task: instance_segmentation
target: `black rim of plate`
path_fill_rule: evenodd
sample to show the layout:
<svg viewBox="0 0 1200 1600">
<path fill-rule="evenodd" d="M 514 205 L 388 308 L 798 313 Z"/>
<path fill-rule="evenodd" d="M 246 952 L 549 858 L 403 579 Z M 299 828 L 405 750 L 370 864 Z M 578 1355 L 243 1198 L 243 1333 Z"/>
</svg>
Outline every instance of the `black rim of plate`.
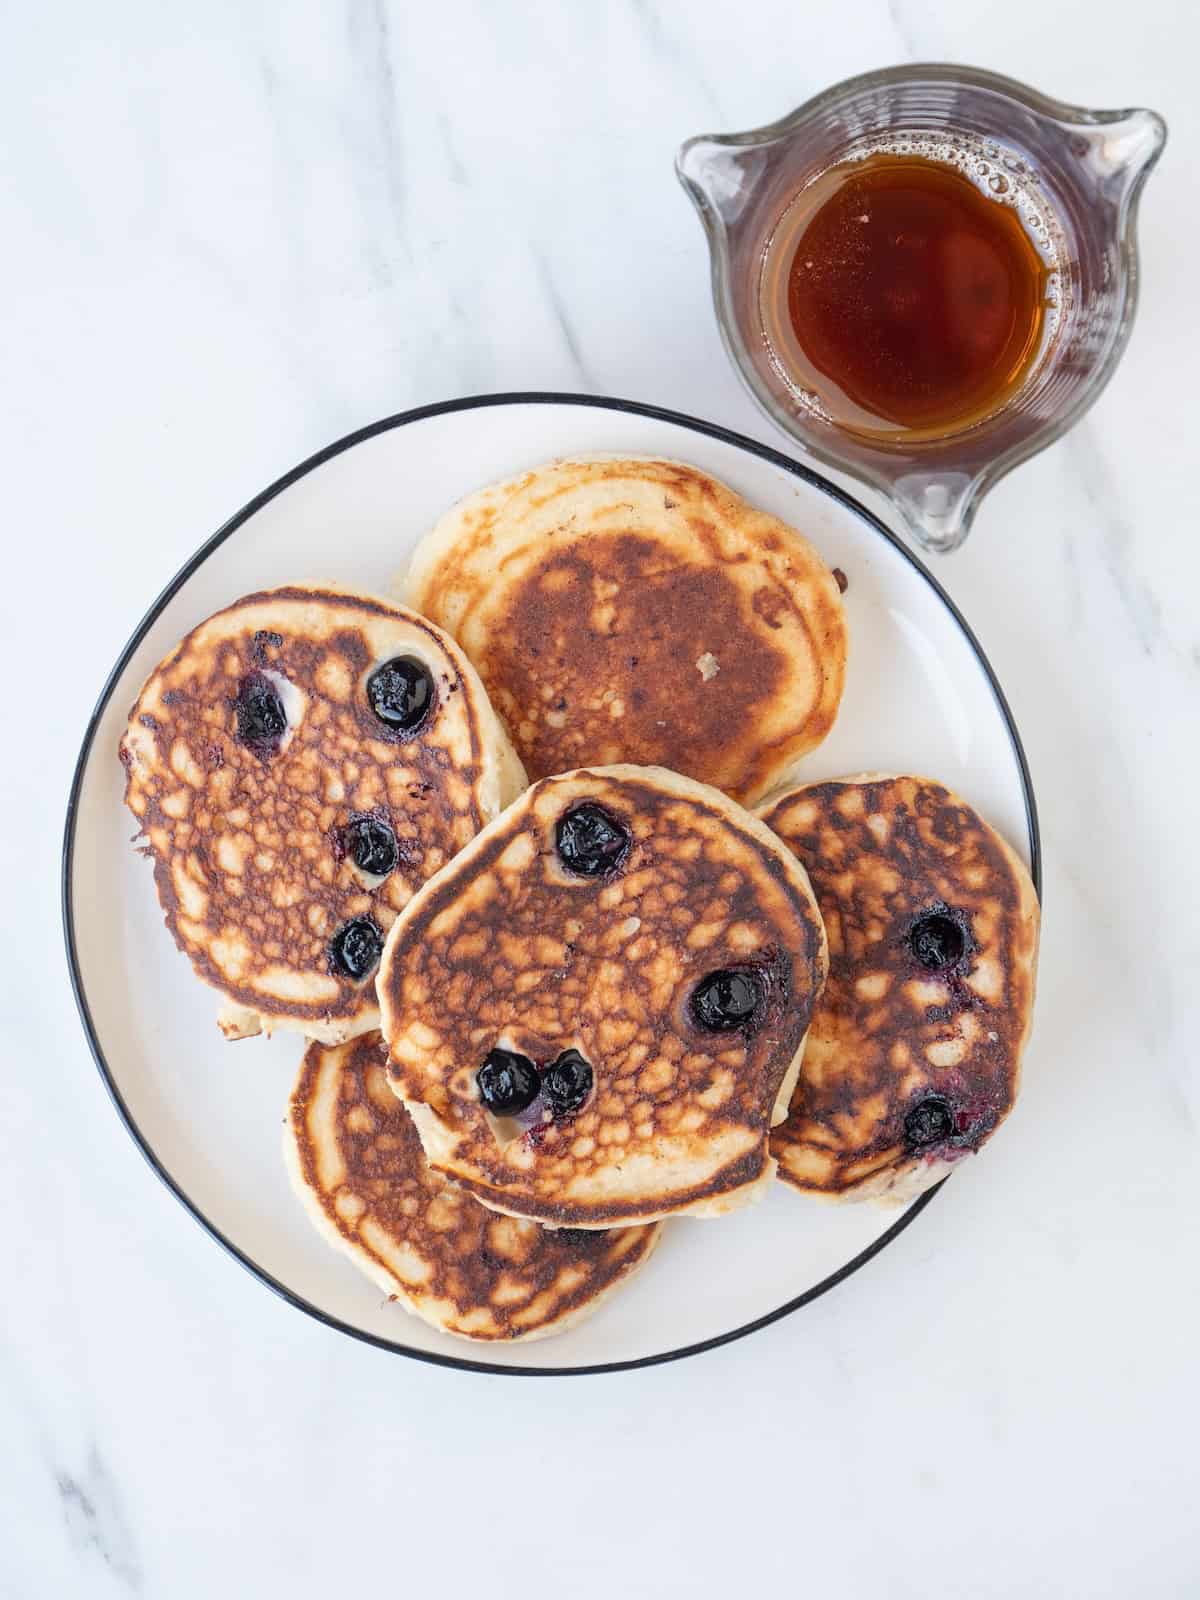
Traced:
<svg viewBox="0 0 1200 1600">
<path fill-rule="evenodd" d="M 1036 803 L 1027 759 L 1007 700 L 983 649 L 950 596 L 910 548 L 874 514 L 846 491 L 775 449 L 722 426 L 662 407 L 609 397 L 542 391 L 517 391 L 467 397 L 409 409 L 356 430 L 307 458 L 244 505 L 193 554 L 148 609 L 109 673 L 88 722 L 73 775 L 66 816 L 62 860 L 62 908 L 67 957 L 73 992 L 89 1047 L 115 1109 L 147 1163 L 198 1224 L 242 1266 L 286 1302 L 321 1323 L 366 1344 L 435 1365 L 480 1373 L 540 1377 L 589 1375 L 644 1368 L 696 1355 L 749 1335 L 800 1309 L 856 1272 L 902 1233 L 936 1196 L 942 1183 L 924 1193 L 876 1240 L 832 1274 L 781 1306 L 736 1328 L 686 1346 L 625 1361 L 558 1367 L 508 1365 L 421 1350 L 350 1325 L 300 1296 L 246 1254 L 211 1221 L 165 1168 L 128 1108 L 107 1061 L 90 1012 L 75 942 L 72 875 L 78 800 L 99 722 L 126 666 L 157 617 L 203 562 L 271 500 L 331 459 L 380 434 L 433 417 L 482 408 L 512 405 L 578 406 L 629 414 L 667 423 L 724 442 L 777 467 L 822 492 L 863 520 L 903 557 L 933 591 L 965 637 L 992 692 L 1010 740 L 1023 791 L 1029 840 L 1031 876 L 1041 895 L 1041 845 Z"/>
</svg>

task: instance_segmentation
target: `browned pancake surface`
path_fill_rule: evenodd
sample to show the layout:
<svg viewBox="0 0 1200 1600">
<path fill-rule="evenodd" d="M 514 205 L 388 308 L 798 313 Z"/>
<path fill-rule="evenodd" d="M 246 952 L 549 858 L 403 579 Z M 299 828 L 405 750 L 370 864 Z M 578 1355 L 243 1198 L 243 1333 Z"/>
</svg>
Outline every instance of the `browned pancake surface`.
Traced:
<svg viewBox="0 0 1200 1600">
<path fill-rule="evenodd" d="M 816 1007 L 790 1115 L 771 1135 L 781 1175 L 799 1187 L 836 1195 L 863 1188 L 883 1194 L 903 1178 L 912 1190 L 942 1175 L 954 1158 L 979 1148 L 1013 1104 L 1033 1004 L 1038 911 L 1032 884 L 1013 852 L 970 806 L 940 784 L 911 776 L 816 784 L 795 791 L 761 809 L 762 818 L 793 848 L 809 872 L 827 929 L 831 967 L 824 992 Z M 915 956 L 910 939 L 915 923 L 929 912 L 948 912 L 967 934 L 963 957 L 946 972 L 929 971 Z M 930 1098 L 946 1106 L 954 1127 L 949 1137 L 917 1149 L 906 1133 L 906 1118 Z"/>
<path fill-rule="evenodd" d="M 393 1085 L 413 1108 L 431 1161 L 488 1204 L 558 1224 L 604 1226 L 686 1209 L 755 1184 L 768 1170 L 767 1130 L 777 1094 L 799 1050 L 825 963 L 824 936 L 806 881 L 770 835 L 722 795 L 660 770 L 618 766 L 546 779 L 515 804 L 411 904 L 384 952 L 379 989 Z M 501 1044 L 544 1064 L 569 1047 L 580 1050 L 594 1070 L 596 1091 L 575 1116 L 498 1136 L 478 1097 L 475 1077 L 489 1050 Z M 555 825 L 570 808 L 584 800 L 598 802 L 629 829 L 634 843 L 622 869 L 611 880 L 573 878 L 564 872 L 555 849 Z M 688 1000 L 701 977 L 731 967 L 751 967 L 764 978 L 765 1009 L 749 1032 L 707 1033 L 696 1026 Z"/>
<path fill-rule="evenodd" d="M 462 642 L 507 724 L 532 779 L 590 764 L 659 764 L 713 784 L 743 801 L 762 793 L 786 766 L 828 734 L 840 701 L 846 654 L 845 625 L 837 584 L 815 552 L 791 527 L 751 507 L 707 474 L 676 462 L 591 460 L 555 464 L 469 501 L 439 562 L 419 570 L 408 598 Z"/>
<path fill-rule="evenodd" d="M 157 670 L 133 708 L 120 752 L 127 768 L 126 800 L 139 820 L 168 927 L 198 973 L 236 1002 L 265 1016 L 280 1013 L 325 1024 L 356 1015 L 375 995 L 331 968 L 329 942 L 342 923 L 372 915 L 384 933 L 417 887 L 473 836 L 485 821 L 476 790 L 483 760 L 481 726 L 440 635 L 422 619 L 367 598 L 289 587 L 247 597 L 195 629 Z M 438 661 L 439 708 L 415 738 L 392 738 L 368 707 L 361 680 L 379 654 L 379 633 L 399 624 L 420 634 Z M 260 753 L 237 738 L 235 697 L 244 678 L 275 672 L 304 697 L 304 714 L 279 750 Z M 382 883 L 367 883 L 344 856 L 341 832 L 353 815 L 375 813 L 390 820 L 399 843 L 399 865 Z"/>
<path fill-rule="evenodd" d="M 658 764 L 696 776 L 716 774 L 728 789 L 757 782 L 756 764 L 767 754 L 752 747 L 757 711 L 781 686 L 788 666 L 785 652 L 746 625 L 741 591 L 717 565 L 670 566 L 653 538 L 628 534 L 593 538 L 560 554 L 551 552 L 519 586 L 496 617 L 482 666 L 502 713 L 517 730 L 527 768 L 533 778 L 587 764 Z M 610 589 L 614 595 L 602 629 L 591 624 L 595 592 Z M 696 663 L 706 654 L 712 658 L 715 678 L 705 681 Z"/>
<path fill-rule="evenodd" d="M 369 1033 L 340 1046 L 309 1045 L 290 1104 L 290 1126 L 300 1181 L 342 1244 L 384 1286 L 391 1280 L 396 1297 L 444 1330 L 484 1341 L 533 1337 L 579 1315 L 643 1261 L 656 1243 L 657 1225 L 577 1234 L 542 1229 L 535 1223 L 491 1212 L 429 1168 L 409 1114 L 387 1085 L 385 1051 L 379 1034 Z"/>
</svg>

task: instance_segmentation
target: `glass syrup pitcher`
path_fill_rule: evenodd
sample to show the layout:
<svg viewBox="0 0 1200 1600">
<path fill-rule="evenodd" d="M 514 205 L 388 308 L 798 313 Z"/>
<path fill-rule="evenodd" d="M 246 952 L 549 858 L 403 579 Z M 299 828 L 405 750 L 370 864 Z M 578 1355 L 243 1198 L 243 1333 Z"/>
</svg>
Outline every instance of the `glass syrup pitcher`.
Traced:
<svg viewBox="0 0 1200 1600">
<path fill-rule="evenodd" d="M 1135 227 L 1139 190 L 1166 142 L 1166 123 L 1152 110 L 1092 111 L 1061 104 L 1006 78 L 970 68 L 936 64 L 901 66 L 856 77 L 826 91 L 780 121 L 748 133 L 691 138 L 679 150 L 676 169 L 703 222 L 710 246 L 715 307 L 726 349 L 756 399 L 779 426 L 812 455 L 859 478 L 892 499 L 916 540 L 931 550 L 952 551 L 966 538 L 982 495 L 1006 472 L 1062 435 L 1098 396 L 1120 359 L 1134 318 L 1138 281 Z M 1020 367 L 963 416 L 922 422 L 875 415 L 849 399 L 827 356 L 805 357 L 803 279 L 817 222 L 844 172 L 864 195 L 914 161 L 965 191 L 942 205 L 951 233 L 932 245 L 949 248 L 1004 277 L 983 244 L 964 243 L 962 218 L 971 209 L 986 224 L 984 198 L 1008 210 L 1002 221 L 1011 233 L 1018 218 L 1024 247 L 1037 272 L 1039 305 Z M 868 221 L 869 201 L 862 216 L 835 217 L 824 232 Z M 854 280 L 854 258 L 847 272 L 831 271 L 829 293 Z M 921 355 L 921 328 L 915 328 L 909 346 Z"/>
</svg>

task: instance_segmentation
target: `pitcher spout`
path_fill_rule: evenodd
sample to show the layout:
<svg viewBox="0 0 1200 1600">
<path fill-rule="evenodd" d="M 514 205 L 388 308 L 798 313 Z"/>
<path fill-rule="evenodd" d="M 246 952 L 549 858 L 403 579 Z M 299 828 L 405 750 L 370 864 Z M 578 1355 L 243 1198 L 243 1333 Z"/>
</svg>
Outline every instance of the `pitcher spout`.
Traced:
<svg viewBox="0 0 1200 1600">
<path fill-rule="evenodd" d="M 897 476 L 890 486 L 893 499 L 910 533 L 924 548 L 944 554 L 957 549 L 968 536 L 974 516 L 981 487 L 979 478 L 968 473 L 942 469 L 938 471 L 911 471 Z"/>
<path fill-rule="evenodd" d="M 1161 154 L 1167 138 L 1166 121 L 1157 113 L 1144 107 L 1119 113 L 1077 130 L 1085 145 L 1087 168 L 1099 186 L 1107 192 L 1128 195 L 1139 187 Z"/>
<path fill-rule="evenodd" d="M 681 183 L 707 223 L 718 222 L 728 227 L 737 221 L 762 172 L 766 157 L 763 148 L 713 136 L 702 135 L 687 140 L 677 153 L 676 168 Z"/>
</svg>

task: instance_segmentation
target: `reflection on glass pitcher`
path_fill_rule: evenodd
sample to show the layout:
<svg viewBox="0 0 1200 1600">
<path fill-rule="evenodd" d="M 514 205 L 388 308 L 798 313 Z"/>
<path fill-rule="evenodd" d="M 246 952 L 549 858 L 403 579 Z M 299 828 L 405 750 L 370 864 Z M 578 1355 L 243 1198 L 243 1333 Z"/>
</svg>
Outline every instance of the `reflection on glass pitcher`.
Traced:
<svg viewBox="0 0 1200 1600">
<path fill-rule="evenodd" d="M 827 91 L 778 123 L 743 134 L 691 138 L 680 150 L 676 167 L 709 235 L 716 313 L 728 351 L 756 399 L 780 426 L 817 458 L 852 473 L 893 498 L 912 533 L 929 549 L 952 550 L 966 537 L 981 496 L 1007 471 L 1060 436 L 1090 406 L 1115 368 L 1130 330 L 1138 290 L 1134 215 L 1141 186 L 1166 141 L 1165 123 L 1151 110 L 1094 112 L 1060 104 L 1005 78 L 967 68 L 933 65 L 894 68 L 855 78 Z"/>
</svg>

